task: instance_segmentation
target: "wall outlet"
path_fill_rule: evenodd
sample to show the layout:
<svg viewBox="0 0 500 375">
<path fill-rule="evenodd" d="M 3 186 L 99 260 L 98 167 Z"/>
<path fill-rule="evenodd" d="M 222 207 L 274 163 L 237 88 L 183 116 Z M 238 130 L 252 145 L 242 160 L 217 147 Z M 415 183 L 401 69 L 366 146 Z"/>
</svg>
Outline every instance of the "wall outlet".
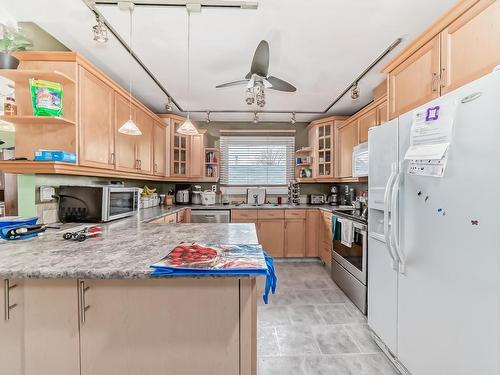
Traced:
<svg viewBox="0 0 500 375">
<path fill-rule="evenodd" d="M 40 189 L 40 201 L 43 202 L 48 202 L 54 200 L 53 195 L 55 195 L 55 188 L 50 186 L 41 186 Z"/>
</svg>

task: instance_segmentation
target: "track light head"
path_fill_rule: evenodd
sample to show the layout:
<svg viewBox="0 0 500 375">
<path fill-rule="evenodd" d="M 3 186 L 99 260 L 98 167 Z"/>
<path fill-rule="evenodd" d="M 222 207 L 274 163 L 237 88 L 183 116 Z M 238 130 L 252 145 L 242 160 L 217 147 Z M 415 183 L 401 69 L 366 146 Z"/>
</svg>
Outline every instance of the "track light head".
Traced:
<svg viewBox="0 0 500 375">
<path fill-rule="evenodd" d="M 254 114 L 253 123 L 256 124 L 259 122 L 259 118 L 258 117 L 257 112 L 254 112 Z"/>
<path fill-rule="evenodd" d="M 99 15 L 96 15 L 96 25 L 93 26 L 92 29 L 94 35 L 93 40 L 100 43 L 106 43 L 108 40 L 108 30 L 104 22 L 100 17 Z"/>
<path fill-rule="evenodd" d="M 290 122 L 293 126 L 296 122 L 296 116 L 295 112 L 292 112 L 292 114 Z"/>
<path fill-rule="evenodd" d="M 172 110 L 172 101 L 171 97 L 168 97 L 168 100 L 166 104 L 165 103 L 165 108 L 167 112 L 171 112 Z"/>
<path fill-rule="evenodd" d="M 210 118 L 210 111 L 207 111 L 206 113 L 206 117 L 205 121 L 208 125 L 211 121 Z"/>
<path fill-rule="evenodd" d="M 351 99 L 355 100 L 359 98 L 360 92 L 358 85 L 358 82 L 354 82 L 356 83 L 352 86 L 351 93 Z"/>
</svg>

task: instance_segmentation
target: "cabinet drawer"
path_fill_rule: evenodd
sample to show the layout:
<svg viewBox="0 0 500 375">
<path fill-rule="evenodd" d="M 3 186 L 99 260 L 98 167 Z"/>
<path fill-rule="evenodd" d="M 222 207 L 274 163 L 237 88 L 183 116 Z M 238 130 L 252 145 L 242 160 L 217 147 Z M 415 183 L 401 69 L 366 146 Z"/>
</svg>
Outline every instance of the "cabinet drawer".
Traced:
<svg viewBox="0 0 500 375">
<path fill-rule="evenodd" d="M 285 218 L 304 219 L 306 218 L 306 210 L 302 209 L 288 209 L 286 210 L 285 211 Z"/>
<path fill-rule="evenodd" d="M 258 215 L 256 210 L 247 210 L 233 209 L 235 210 L 231 210 L 231 218 L 235 220 L 250 219 L 257 219 Z"/>
<path fill-rule="evenodd" d="M 280 209 L 261 209 L 259 210 L 258 211 L 258 219 L 283 219 L 284 217 L 284 210 Z"/>
<path fill-rule="evenodd" d="M 168 215 L 164 217 L 164 223 L 176 223 L 176 214 L 170 214 L 172 215 Z"/>
</svg>

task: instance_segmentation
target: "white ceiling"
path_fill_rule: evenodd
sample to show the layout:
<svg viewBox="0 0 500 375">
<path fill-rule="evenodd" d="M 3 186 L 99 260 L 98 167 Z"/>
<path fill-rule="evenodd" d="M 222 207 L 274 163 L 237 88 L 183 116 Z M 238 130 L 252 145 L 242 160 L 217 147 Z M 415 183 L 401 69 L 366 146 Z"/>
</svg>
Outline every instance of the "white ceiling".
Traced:
<svg viewBox="0 0 500 375">
<path fill-rule="evenodd" d="M 361 97 L 353 102 L 348 94 L 328 113 L 350 114 L 371 101 L 371 90 L 384 79 L 379 71 L 390 58 L 454 4 L 457 0 L 360 0 L 356 1 L 332 0 L 260 0 L 258 10 L 224 9 L 204 8 L 201 13 L 191 15 L 191 105 L 187 104 L 187 11 L 183 8 L 136 7 L 133 16 L 134 25 L 133 46 L 134 51 L 182 107 L 197 110 L 254 110 L 244 103 L 244 86 L 215 89 L 216 84 L 243 78 L 249 70 L 254 51 L 260 40 L 265 39 L 270 43 L 270 74 L 288 81 L 297 87 L 297 93 L 285 93 L 268 90 L 265 110 L 310 111 L 322 111 L 390 44 L 398 37 L 404 38 L 400 46 L 360 82 Z M 104 46 L 92 40 L 91 27 L 96 21 L 82 0 L 18 0 L 9 3 L 8 10 L 17 20 L 35 22 L 71 49 L 81 53 L 121 84 L 127 87 L 129 74 L 133 77 L 134 94 L 154 111 L 163 112 L 166 96 L 137 64 L 129 59 L 124 48 L 112 37 Z M 128 12 L 121 11 L 115 6 L 99 6 L 99 10 L 127 42 L 129 27 Z M 222 121 L 243 121 L 252 119 L 253 114 L 212 114 L 211 119 Z M 261 114 L 259 119 L 271 121 L 289 121 L 290 114 Z M 320 115 L 297 115 L 298 121 L 308 121 Z M 198 114 L 194 118 L 204 118 L 206 114 Z"/>
</svg>

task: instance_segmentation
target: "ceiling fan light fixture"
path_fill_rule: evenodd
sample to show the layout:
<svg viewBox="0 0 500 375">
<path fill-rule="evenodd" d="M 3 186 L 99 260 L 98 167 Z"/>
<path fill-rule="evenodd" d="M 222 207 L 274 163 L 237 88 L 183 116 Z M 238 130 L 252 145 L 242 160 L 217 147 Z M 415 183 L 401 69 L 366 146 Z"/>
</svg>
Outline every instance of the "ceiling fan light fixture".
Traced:
<svg viewBox="0 0 500 375">
<path fill-rule="evenodd" d="M 254 88 L 248 88 L 246 91 L 246 96 L 245 100 L 248 105 L 250 105 L 254 104 L 255 100 L 253 89 Z"/>
<path fill-rule="evenodd" d="M 92 29 L 94 35 L 93 40 L 100 43 L 106 43 L 108 40 L 108 30 L 104 22 L 99 15 L 96 15 L 96 25 L 93 26 Z"/>
<path fill-rule="evenodd" d="M 360 91 L 358 85 L 358 81 L 357 83 L 356 81 L 351 90 L 351 99 L 355 100 L 359 98 L 360 94 Z"/>
<path fill-rule="evenodd" d="M 199 134 L 196 128 L 188 116 L 184 123 L 179 127 L 176 131 L 178 134 L 191 136 Z"/>
</svg>

